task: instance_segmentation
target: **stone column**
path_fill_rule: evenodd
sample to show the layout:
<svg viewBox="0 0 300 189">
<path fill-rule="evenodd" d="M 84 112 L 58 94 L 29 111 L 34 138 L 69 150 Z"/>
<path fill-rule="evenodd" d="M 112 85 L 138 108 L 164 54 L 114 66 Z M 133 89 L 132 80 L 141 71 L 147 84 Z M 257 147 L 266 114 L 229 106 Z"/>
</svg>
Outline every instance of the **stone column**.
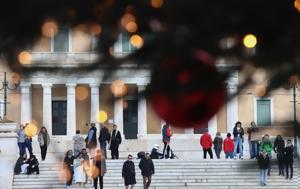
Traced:
<svg viewBox="0 0 300 189">
<path fill-rule="evenodd" d="M 97 136 L 99 135 L 100 129 L 98 121 L 96 119 L 97 113 L 98 113 L 100 109 L 99 100 L 99 84 L 90 84 L 91 92 L 91 110 L 90 121 L 91 123 L 95 123 L 96 124 L 97 132 Z"/>
<path fill-rule="evenodd" d="M 76 83 L 68 83 L 66 84 L 67 88 L 67 136 L 69 139 L 73 139 L 71 138 L 76 135 L 76 104 L 75 91 Z"/>
<path fill-rule="evenodd" d="M 142 91 L 146 90 L 144 85 L 138 85 L 138 91 L 139 95 L 138 104 L 138 137 L 141 138 L 147 135 L 147 102 L 144 96 L 140 95 Z"/>
<path fill-rule="evenodd" d="M 215 115 L 209 120 L 208 125 L 208 130 L 212 137 L 213 137 L 215 136 L 217 131 L 218 131 L 217 128 L 217 116 Z"/>
<path fill-rule="evenodd" d="M 31 95 L 31 85 L 27 83 L 21 83 L 20 88 L 21 86 L 21 123 L 23 124 L 31 122 L 32 118 L 32 112 Z"/>
<path fill-rule="evenodd" d="M 236 95 L 235 97 L 230 100 L 227 104 L 227 132 L 228 132 L 232 133 L 235 124 L 238 120 L 238 99 Z M 236 93 L 237 92 L 238 80 L 238 74 L 236 73 L 234 73 L 229 80 L 228 84 L 228 88 L 227 88 L 229 96 L 230 96 Z"/>
<path fill-rule="evenodd" d="M 126 139 L 124 138 L 123 119 L 123 99 L 121 98 L 115 98 L 114 107 L 114 125 L 115 123 L 118 127 L 118 131 L 119 130 L 121 134 L 123 139 Z"/>
<path fill-rule="evenodd" d="M 41 126 L 45 126 L 47 129 L 50 136 L 52 136 L 52 84 L 48 83 L 44 83 L 43 85 L 42 83 L 43 91 L 43 125 Z"/>
</svg>

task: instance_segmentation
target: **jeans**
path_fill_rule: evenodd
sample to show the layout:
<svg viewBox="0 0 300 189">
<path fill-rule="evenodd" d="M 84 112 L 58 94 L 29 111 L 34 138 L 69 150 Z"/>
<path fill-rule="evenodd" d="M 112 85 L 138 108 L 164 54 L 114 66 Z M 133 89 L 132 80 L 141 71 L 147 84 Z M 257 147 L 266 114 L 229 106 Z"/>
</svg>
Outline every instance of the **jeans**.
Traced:
<svg viewBox="0 0 300 189">
<path fill-rule="evenodd" d="M 168 142 L 164 142 L 163 156 L 163 158 L 169 158 L 170 156 L 170 147 Z M 167 150 L 167 155 L 165 155 L 165 150 Z"/>
<path fill-rule="evenodd" d="M 251 159 L 259 157 L 258 156 L 258 154 L 257 141 L 248 141 L 249 145 L 249 149 L 250 157 Z"/>
<path fill-rule="evenodd" d="M 214 148 L 217 159 L 221 159 L 220 158 L 221 149 L 219 148 L 215 148 L 215 150 Z"/>
<path fill-rule="evenodd" d="M 26 153 L 26 148 L 27 148 L 30 154 L 30 156 L 33 156 L 32 149 L 32 143 L 29 141 L 25 141 L 24 145 L 25 145 L 24 149 L 24 153 Z"/>
<path fill-rule="evenodd" d="M 24 142 L 22 143 L 18 142 L 19 151 L 19 155 L 22 156 L 23 156 L 23 155 L 25 152 L 25 143 Z"/>
<path fill-rule="evenodd" d="M 267 179 L 267 175 L 268 169 L 260 169 L 260 182 L 261 186 L 262 186 L 266 185 Z"/>
<path fill-rule="evenodd" d="M 107 146 L 107 143 L 105 142 L 100 144 L 101 145 L 101 149 L 105 158 L 106 160 L 107 158 L 107 148 L 106 150 Z"/>
<path fill-rule="evenodd" d="M 44 160 L 45 160 L 47 152 L 47 145 L 42 145 L 44 146 L 40 146 L 41 152 L 41 159 Z"/>
<path fill-rule="evenodd" d="M 233 159 L 233 152 L 226 152 L 225 154 L 225 158 L 228 159 L 228 157 L 231 159 Z"/>
<path fill-rule="evenodd" d="M 94 189 L 97 189 L 98 185 L 98 177 L 99 179 L 100 185 L 100 189 L 103 189 L 103 176 L 99 176 L 101 175 L 98 176 L 93 179 L 94 183 Z"/>
<path fill-rule="evenodd" d="M 272 157 L 271 154 L 268 154 L 269 159 L 268 170 L 268 174 L 270 177 L 271 167 L 271 161 Z"/>
<path fill-rule="evenodd" d="M 284 175 L 284 164 L 285 166 L 284 159 L 284 154 L 282 153 L 277 153 L 277 160 L 279 171 L 279 175 Z"/>
<path fill-rule="evenodd" d="M 292 179 L 293 177 L 293 162 L 288 162 L 285 164 L 286 168 L 286 178 L 288 178 Z M 290 176 L 289 178 L 289 167 L 291 171 Z"/>
<path fill-rule="evenodd" d="M 144 189 L 148 189 L 151 183 L 151 176 L 146 177 L 148 176 L 143 176 L 143 183 Z"/>
<path fill-rule="evenodd" d="M 237 156 L 237 151 L 239 147 L 239 156 L 241 160 L 243 157 L 243 145 L 242 138 L 238 136 L 235 140 L 234 145 L 234 158 L 238 157 Z"/>
<path fill-rule="evenodd" d="M 207 148 L 209 149 L 203 149 L 204 154 L 203 158 L 206 159 L 207 153 L 207 151 L 210 157 L 210 159 L 213 159 L 213 156 L 211 148 Z"/>
</svg>

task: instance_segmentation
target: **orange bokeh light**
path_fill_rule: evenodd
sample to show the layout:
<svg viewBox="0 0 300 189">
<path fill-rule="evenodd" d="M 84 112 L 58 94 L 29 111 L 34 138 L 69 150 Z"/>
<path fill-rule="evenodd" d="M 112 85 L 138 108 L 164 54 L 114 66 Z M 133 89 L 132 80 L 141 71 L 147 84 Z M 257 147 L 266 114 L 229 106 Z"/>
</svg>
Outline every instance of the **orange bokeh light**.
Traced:
<svg viewBox="0 0 300 189">
<path fill-rule="evenodd" d="M 100 35 L 102 31 L 102 27 L 98 24 L 94 24 L 91 26 L 91 30 L 94 35 Z"/>
<path fill-rule="evenodd" d="M 127 92 L 127 87 L 124 81 L 122 80 L 116 80 L 112 82 L 111 85 L 111 91 L 116 97 L 120 97 L 124 96 Z"/>
<path fill-rule="evenodd" d="M 131 21 L 127 23 L 125 28 L 126 28 L 127 31 L 131 33 L 132 33 L 136 32 L 138 27 L 137 26 L 136 22 L 132 21 Z"/>
<path fill-rule="evenodd" d="M 125 29 L 126 27 L 126 25 L 130 22 L 135 22 L 136 21 L 135 16 L 129 13 L 127 13 L 123 15 L 121 19 L 121 24 Z"/>
<path fill-rule="evenodd" d="M 55 21 L 51 20 L 44 22 L 44 24 L 42 26 L 42 33 L 44 36 L 49 38 L 55 36 L 57 34 L 58 30 L 58 25 Z"/>
<path fill-rule="evenodd" d="M 58 166 L 58 172 L 57 172 L 59 180 L 61 181 L 65 181 L 70 180 L 71 176 L 72 176 L 70 171 L 68 171 L 70 170 L 66 168 L 67 166 L 63 161 L 62 165 Z"/>
<path fill-rule="evenodd" d="M 137 48 L 141 48 L 143 45 L 144 41 L 142 37 L 136 34 L 134 35 L 130 38 L 130 41 L 131 45 L 132 45 Z"/>
<path fill-rule="evenodd" d="M 88 95 L 89 93 L 87 88 L 82 86 L 78 86 L 77 88 L 76 86 L 76 99 L 80 100 L 80 101 L 84 100 L 88 98 Z"/>
<path fill-rule="evenodd" d="M 13 72 L 11 76 L 11 79 L 13 83 L 19 83 L 21 79 L 21 76 L 17 73 Z"/>
<path fill-rule="evenodd" d="M 296 11 L 300 12 L 300 0 L 295 0 L 294 3 L 294 7 L 298 10 Z"/>
<path fill-rule="evenodd" d="M 254 94 L 259 97 L 264 97 L 266 95 L 267 91 L 267 90 L 266 86 L 261 84 L 262 85 L 256 85 L 254 89 Z"/>
<path fill-rule="evenodd" d="M 32 56 L 30 55 L 31 54 L 25 51 L 22 51 L 18 56 L 19 62 L 22 64 L 31 64 L 32 62 Z"/>
<path fill-rule="evenodd" d="M 164 3 L 164 1 L 162 0 L 151 0 L 151 6 L 154 8 L 160 8 Z"/>
</svg>

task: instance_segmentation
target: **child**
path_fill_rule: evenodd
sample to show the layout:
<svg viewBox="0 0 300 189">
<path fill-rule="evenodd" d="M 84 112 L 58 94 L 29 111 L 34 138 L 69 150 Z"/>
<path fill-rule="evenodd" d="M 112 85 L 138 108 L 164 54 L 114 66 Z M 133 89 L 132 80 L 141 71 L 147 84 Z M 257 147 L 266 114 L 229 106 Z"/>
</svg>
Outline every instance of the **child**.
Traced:
<svg viewBox="0 0 300 189">
<path fill-rule="evenodd" d="M 229 133 L 228 132 L 227 137 L 228 138 L 224 139 L 223 149 L 224 148 L 225 157 L 227 160 L 229 156 L 231 160 L 233 158 L 234 146 L 234 142 L 232 138 L 231 140 L 231 133 Z"/>
<path fill-rule="evenodd" d="M 266 186 L 267 180 L 267 174 L 270 160 L 266 151 L 267 150 L 262 150 L 262 151 L 259 157 L 258 156 L 258 161 L 260 172 L 260 182 L 261 186 Z"/>
</svg>

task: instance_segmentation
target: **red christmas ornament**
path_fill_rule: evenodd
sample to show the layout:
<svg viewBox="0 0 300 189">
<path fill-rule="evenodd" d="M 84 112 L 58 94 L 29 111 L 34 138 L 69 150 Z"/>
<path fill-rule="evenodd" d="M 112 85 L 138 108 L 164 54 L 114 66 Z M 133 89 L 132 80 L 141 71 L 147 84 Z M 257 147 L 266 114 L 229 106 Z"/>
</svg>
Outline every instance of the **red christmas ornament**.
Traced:
<svg viewBox="0 0 300 189">
<path fill-rule="evenodd" d="M 200 125 L 208 121 L 220 108 L 226 102 L 226 88 L 222 77 L 217 70 L 214 64 L 213 58 L 206 52 L 202 50 L 197 50 L 187 56 L 173 55 L 166 58 L 153 70 L 151 83 L 147 88 L 147 96 L 151 104 L 158 115 L 169 124 L 180 127 L 195 127 L 196 125 Z"/>
</svg>

